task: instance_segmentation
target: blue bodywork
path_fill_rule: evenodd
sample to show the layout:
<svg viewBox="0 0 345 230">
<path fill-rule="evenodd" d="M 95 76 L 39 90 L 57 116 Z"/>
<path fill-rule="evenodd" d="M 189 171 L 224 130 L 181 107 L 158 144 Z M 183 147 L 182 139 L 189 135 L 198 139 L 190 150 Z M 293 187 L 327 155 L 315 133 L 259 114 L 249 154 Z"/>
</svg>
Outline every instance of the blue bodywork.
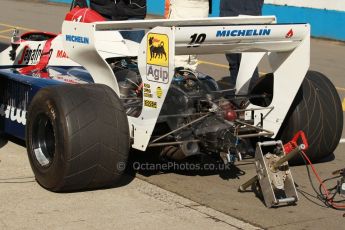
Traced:
<svg viewBox="0 0 345 230">
<path fill-rule="evenodd" d="M 8 135 L 16 137 L 22 140 L 25 140 L 25 125 L 17 121 L 18 120 L 13 121 L 12 116 L 6 118 L 4 110 L 10 106 L 13 108 L 13 115 L 18 116 L 18 113 L 22 114 L 26 111 L 27 112 L 30 104 L 37 92 L 43 88 L 57 86 L 69 83 L 49 78 L 41 78 L 33 76 L 24 75 L 20 73 L 12 67 L 11 69 L 0 69 L 0 131 Z M 69 67 L 68 69 L 61 67 L 47 67 L 59 72 L 68 78 L 68 74 L 74 74 L 70 76 L 76 77 L 86 83 L 92 83 L 93 81 L 90 75 L 81 67 Z"/>
</svg>

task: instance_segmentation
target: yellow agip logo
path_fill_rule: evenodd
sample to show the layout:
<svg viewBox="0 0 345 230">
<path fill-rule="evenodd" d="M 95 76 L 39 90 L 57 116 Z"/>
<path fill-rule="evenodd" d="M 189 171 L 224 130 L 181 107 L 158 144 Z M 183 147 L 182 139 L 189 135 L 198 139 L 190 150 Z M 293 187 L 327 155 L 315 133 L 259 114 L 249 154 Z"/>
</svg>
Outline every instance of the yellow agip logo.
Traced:
<svg viewBox="0 0 345 230">
<path fill-rule="evenodd" d="M 148 34 L 147 51 L 147 64 L 152 65 L 160 66 L 169 67 L 169 39 L 167 35 L 163 34 L 150 33 Z"/>
</svg>

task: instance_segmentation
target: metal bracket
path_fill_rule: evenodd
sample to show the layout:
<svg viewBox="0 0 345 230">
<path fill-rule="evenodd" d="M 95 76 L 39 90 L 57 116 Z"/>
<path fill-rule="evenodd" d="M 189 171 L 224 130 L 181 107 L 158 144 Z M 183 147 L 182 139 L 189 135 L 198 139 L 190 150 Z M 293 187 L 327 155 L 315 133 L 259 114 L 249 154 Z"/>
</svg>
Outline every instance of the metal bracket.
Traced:
<svg viewBox="0 0 345 230">
<path fill-rule="evenodd" d="M 249 180 L 247 182 L 240 186 L 239 191 L 243 192 L 254 183 L 258 181 L 260 185 L 265 204 L 268 208 L 286 203 L 296 203 L 298 200 L 298 196 L 292 175 L 287 161 L 289 160 L 306 147 L 301 145 L 288 154 L 286 155 L 284 151 L 284 147 L 281 141 L 267 141 L 269 142 L 257 143 L 255 158 L 255 164 L 257 175 Z"/>
</svg>

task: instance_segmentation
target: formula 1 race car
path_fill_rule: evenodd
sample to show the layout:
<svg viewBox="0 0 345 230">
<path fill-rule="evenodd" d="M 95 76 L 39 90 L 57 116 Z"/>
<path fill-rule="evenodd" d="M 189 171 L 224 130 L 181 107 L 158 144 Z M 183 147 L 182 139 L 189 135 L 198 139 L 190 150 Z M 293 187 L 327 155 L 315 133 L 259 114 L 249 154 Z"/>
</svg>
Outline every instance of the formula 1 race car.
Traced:
<svg viewBox="0 0 345 230">
<path fill-rule="evenodd" d="M 241 159 L 243 154 L 248 154 L 258 141 L 273 139 L 288 142 L 298 131 L 303 130 L 309 139 L 310 148 L 307 153 L 312 160 L 316 161 L 331 154 L 338 145 L 342 131 L 343 114 L 339 97 L 335 88 L 328 78 L 320 73 L 308 70 L 310 59 L 310 26 L 306 24 L 277 24 L 274 16 L 196 19 L 192 20 L 164 20 L 106 21 L 91 9 L 75 7 L 68 13 L 63 24 L 61 34 L 33 31 L 19 36 L 17 30 L 13 35 L 11 46 L 0 54 L 0 137 L 3 144 L 10 135 L 26 141 L 29 160 L 37 181 L 45 188 L 52 191 L 71 191 L 107 187 L 119 181 L 125 169 L 119 165 L 127 163 L 130 148 L 145 151 L 150 148 L 158 148 L 163 157 L 179 160 L 197 154 L 209 154 L 220 157 L 227 165 Z M 175 55 L 203 54 L 243 53 L 236 87 L 222 88 L 216 79 L 200 72 L 174 65 Z M 258 64 L 263 60 L 268 63 L 270 70 L 262 76 L 253 88 L 249 90 L 249 82 Z M 123 38 L 123 32 L 145 31 L 145 35 L 140 44 Z M 294 163 L 299 162 L 302 158 L 293 158 Z"/>
</svg>

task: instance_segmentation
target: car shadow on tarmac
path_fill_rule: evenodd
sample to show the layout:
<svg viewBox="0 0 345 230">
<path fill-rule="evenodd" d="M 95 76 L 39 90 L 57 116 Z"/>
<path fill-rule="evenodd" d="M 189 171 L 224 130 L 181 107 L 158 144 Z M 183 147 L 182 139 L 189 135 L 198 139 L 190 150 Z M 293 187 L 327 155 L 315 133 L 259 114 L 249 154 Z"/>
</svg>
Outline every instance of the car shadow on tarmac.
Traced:
<svg viewBox="0 0 345 230">
<path fill-rule="evenodd" d="M 159 153 L 153 150 L 150 150 L 146 152 L 141 152 L 136 150 L 132 150 L 129 161 L 128 165 L 132 175 L 137 173 L 145 177 L 149 177 L 154 175 L 167 174 L 172 173 L 187 176 L 204 176 L 217 175 L 224 180 L 237 179 L 246 174 L 246 173 L 234 165 L 226 166 L 221 159 L 207 155 L 193 156 L 187 158 L 181 161 L 176 161 L 159 158 Z"/>
<path fill-rule="evenodd" d="M 136 175 L 136 172 L 127 167 L 126 170 L 125 175 L 123 175 L 122 179 L 109 187 L 103 188 L 106 189 L 110 189 L 124 186 L 132 182 L 134 179 Z M 18 145 L 23 147 L 26 148 L 26 144 L 24 140 L 19 139 L 15 137 L 10 136 L 6 136 L 6 139 L 11 142 Z M 69 192 L 67 193 L 73 193 L 84 192 L 88 191 L 87 189 L 85 190 Z M 33 177 L 32 179 L 28 182 L 32 182 Z M 6 145 L 7 141 L 3 144 Z M 25 183 L 28 183 L 26 180 Z M 103 190 L 101 189 L 96 189 L 99 190 Z M 29 160 L 28 163 L 29 165 Z M 19 182 L 14 182 L 17 183 Z M 0 183 L 1 185 L 1 181 Z"/>
<path fill-rule="evenodd" d="M 145 177 L 149 177 L 154 175 L 167 174 L 173 173 L 186 176 L 204 176 L 217 175 L 224 180 L 237 179 L 246 174 L 245 172 L 234 165 L 226 167 L 220 159 L 206 155 L 190 157 L 182 161 L 178 161 L 164 160 L 160 158 L 158 153 L 152 149 L 146 152 L 142 152 L 137 150 L 132 149 L 130 153 L 126 169 L 125 174 L 120 182 L 118 182 L 109 188 L 121 187 L 128 184 L 139 174 Z M 9 141 L 25 148 L 27 144 L 23 140 L 13 137 L 7 137 Z M 85 190 L 81 191 L 75 191 L 78 192 L 84 192 Z"/>
<path fill-rule="evenodd" d="M 168 174 L 176 174 L 190 177 L 199 176 L 205 176 L 218 175 L 221 179 L 226 180 L 238 179 L 246 174 L 244 171 L 234 165 L 226 167 L 223 162 L 219 158 L 208 155 L 193 156 L 181 161 L 173 161 L 159 158 L 159 152 L 152 149 L 145 152 L 132 149 L 130 153 L 126 169 L 125 174 L 120 182 L 118 182 L 112 186 L 104 189 L 110 189 L 127 185 L 139 174 L 145 177 L 150 177 L 155 175 Z M 251 187 L 252 188 L 245 192 L 254 192 L 259 199 L 264 203 L 259 187 L 256 185 Z M 14 137 L 7 137 L 9 141 L 21 146 L 25 148 L 26 145 L 24 141 Z M 253 157 L 249 155 L 237 166 L 241 166 L 249 164 L 253 164 Z M 329 157 L 325 158 L 315 164 L 333 161 L 334 159 L 334 154 L 331 154 Z M 74 191 L 77 192 L 84 192 L 85 190 L 81 191 Z M 33 178 L 30 178 L 31 183 Z"/>
</svg>

